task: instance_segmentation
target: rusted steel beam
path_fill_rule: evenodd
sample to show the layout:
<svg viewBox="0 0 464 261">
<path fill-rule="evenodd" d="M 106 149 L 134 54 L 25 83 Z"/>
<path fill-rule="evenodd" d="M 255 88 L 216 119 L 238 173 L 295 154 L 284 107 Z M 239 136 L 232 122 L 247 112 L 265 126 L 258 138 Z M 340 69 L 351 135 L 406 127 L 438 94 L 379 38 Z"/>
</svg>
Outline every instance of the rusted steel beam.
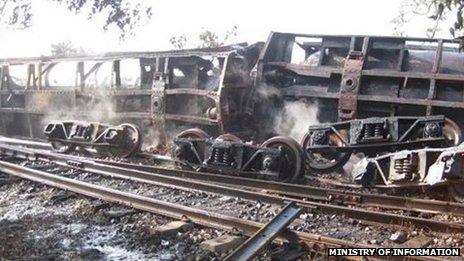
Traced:
<svg viewBox="0 0 464 261">
<path fill-rule="evenodd" d="M 267 245 L 272 242 L 275 237 L 283 230 L 287 228 L 287 226 L 297 218 L 302 211 L 302 209 L 296 206 L 295 203 L 289 203 L 275 217 L 264 226 L 260 229 L 241 245 L 223 260 L 232 261 L 251 260 L 258 255 L 261 250 Z"/>
<path fill-rule="evenodd" d="M 424 106 L 431 105 L 435 107 L 460 108 L 464 108 L 464 102 L 456 102 L 440 100 L 432 100 L 412 98 L 407 98 L 387 96 L 373 95 L 364 95 L 360 94 L 358 97 L 358 101 L 371 101 L 394 104 L 401 104 L 420 105 Z M 339 97 L 338 93 L 322 92 L 317 91 L 313 90 L 310 86 L 301 86 L 295 85 L 295 86 L 287 88 L 281 92 L 286 96 L 290 97 L 294 96 L 301 97 L 309 97 L 327 99 L 338 99 Z"/>
<path fill-rule="evenodd" d="M 433 74 L 437 74 L 439 71 L 440 65 L 442 60 L 443 48 L 443 40 L 438 40 L 438 45 L 435 54 L 435 56 L 431 72 Z M 427 99 L 430 100 L 434 100 L 436 97 L 436 80 L 437 79 L 433 78 L 430 80 L 430 84 L 429 91 Z M 427 116 L 432 114 L 432 107 L 431 105 L 427 105 L 426 112 Z"/>
<path fill-rule="evenodd" d="M 199 56 L 211 54 L 217 55 L 225 57 L 231 52 L 234 52 L 243 47 L 247 46 L 247 43 L 239 43 L 231 45 L 214 48 L 201 48 L 178 50 L 151 52 L 114 52 L 92 55 L 79 55 L 63 57 L 46 56 L 36 57 L 8 58 L 0 58 L 0 65 L 16 65 L 32 63 L 44 63 L 70 61 L 107 61 L 131 58 L 144 58 L 167 57 Z"/>
<path fill-rule="evenodd" d="M 93 73 L 99 69 L 103 63 L 102 62 L 98 62 L 96 63 L 90 68 L 88 72 L 84 74 L 84 81 Z"/>
<path fill-rule="evenodd" d="M 423 72 L 415 72 L 397 71 L 382 69 L 362 69 L 362 75 L 370 76 L 385 77 L 401 78 L 422 79 L 434 79 L 438 80 L 459 81 L 464 81 L 464 76 L 460 74 L 439 73 Z M 268 65 L 280 66 L 281 67 L 289 70 L 301 75 L 307 76 L 322 77 L 329 78 L 333 74 L 338 75 L 342 75 L 342 69 L 337 67 L 313 67 L 306 65 L 295 64 L 291 64 L 279 62 L 269 62 Z"/>
<path fill-rule="evenodd" d="M 32 87 L 34 88 L 36 87 L 35 74 L 35 65 L 33 64 L 29 64 L 27 68 L 27 78 L 26 89 L 28 89 Z"/>
</svg>

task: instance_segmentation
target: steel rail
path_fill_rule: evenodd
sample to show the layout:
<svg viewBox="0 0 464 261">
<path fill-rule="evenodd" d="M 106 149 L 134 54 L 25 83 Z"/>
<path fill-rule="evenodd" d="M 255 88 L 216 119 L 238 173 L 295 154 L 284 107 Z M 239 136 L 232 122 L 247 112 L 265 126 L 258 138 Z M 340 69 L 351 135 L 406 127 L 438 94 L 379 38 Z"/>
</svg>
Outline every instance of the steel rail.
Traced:
<svg viewBox="0 0 464 261">
<path fill-rule="evenodd" d="M 207 227 L 235 232 L 239 232 L 246 236 L 251 236 L 256 233 L 265 226 L 265 224 L 233 217 L 209 211 L 202 210 L 159 200 L 139 195 L 92 184 L 68 178 L 63 177 L 0 160 L 0 171 L 18 177 L 73 192 L 90 197 L 127 206 L 136 209 L 176 219 L 188 220 L 193 223 Z M 308 246 L 309 251 L 327 254 L 327 248 L 376 248 L 376 246 L 353 242 L 321 235 L 303 232 L 299 232 L 288 229 L 279 234 L 277 240 L 286 242 L 288 237 L 292 240 L 296 237 L 302 242 Z M 412 257 L 399 257 L 399 260 L 440 260 L 439 258 L 431 257 Z M 378 259 L 391 260 L 390 256 L 371 257 L 374 260 Z M 364 260 L 364 257 L 347 257 L 348 260 Z"/>
<path fill-rule="evenodd" d="M 460 216 L 464 216 L 464 204 L 437 200 L 431 200 L 376 194 L 372 194 L 349 191 L 339 189 L 323 188 L 313 186 L 292 184 L 239 177 L 233 177 L 210 173 L 199 173 L 194 171 L 169 169 L 155 166 L 140 165 L 131 163 L 97 160 L 96 162 L 118 166 L 126 168 L 151 172 L 172 177 L 188 178 L 190 179 L 220 183 L 263 190 L 274 193 L 291 197 L 306 198 L 319 201 L 328 202 L 334 202 L 345 205 L 358 205 L 377 207 L 384 209 L 393 209 L 420 212 L 431 213 L 435 214 L 440 213 L 445 213 Z M 17 139 L 6 138 L 10 144 L 27 144 L 28 141 L 24 141 Z M 35 145 L 40 142 L 33 141 L 30 145 Z M 49 146 L 48 143 L 43 143 L 43 147 Z M 15 148 L 11 147 L 4 147 L 11 150 Z M 4 146 L 0 143 L 0 149 Z"/>
<path fill-rule="evenodd" d="M 36 150 L 13 148 L 9 155 L 23 156 L 25 158 L 49 160 L 62 166 L 70 167 L 80 169 L 89 172 L 107 176 L 131 180 L 139 182 L 168 187 L 175 187 L 183 189 L 205 191 L 233 196 L 270 203 L 283 205 L 290 201 L 294 201 L 307 212 L 319 211 L 326 214 L 334 214 L 341 215 L 365 221 L 368 223 L 383 224 L 399 226 L 414 226 L 440 232 L 464 232 L 464 224 L 452 223 L 382 212 L 378 211 L 373 211 L 356 208 L 316 202 L 311 202 L 298 199 L 272 195 L 247 189 L 236 188 L 225 185 L 203 182 L 182 178 L 166 176 L 139 170 L 136 170 L 109 165 L 78 157 L 69 155 L 58 154 L 45 151 L 40 152 Z M 3 146 L 2 151 L 8 155 Z"/>
<path fill-rule="evenodd" d="M 52 174 L 0 160 L 0 171 L 12 175 L 58 188 L 95 198 L 119 204 L 125 205 L 129 207 L 176 219 L 187 219 L 196 224 L 217 229 L 232 231 L 238 230 L 246 236 L 251 236 L 266 225 L 261 223 L 237 218 L 213 212 L 207 211 L 167 202 L 143 196 L 96 185 Z M 280 241 L 286 241 L 287 237 L 293 238 L 293 235 L 297 235 L 298 239 L 310 246 L 316 243 L 318 247 L 328 248 L 329 247 L 340 247 L 363 248 L 373 246 L 348 241 L 315 234 L 306 233 L 287 230 L 286 233 L 281 233 L 279 237 Z"/>
<path fill-rule="evenodd" d="M 234 177 L 218 174 L 175 169 L 122 162 L 106 161 L 98 159 L 94 162 L 112 165 L 129 169 L 149 172 L 172 177 L 186 178 L 196 180 L 212 182 L 249 188 L 263 190 L 272 193 L 283 195 L 290 197 L 305 198 L 325 202 L 331 202 L 346 205 L 376 207 L 384 209 L 392 209 L 437 214 L 442 213 L 452 214 L 458 216 L 464 216 L 464 204 L 439 200 L 433 200 L 403 197 L 379 194 L 371 194 L 339 189 L 323 188 L 313 186 L 293 184 L 239 177 Z"/>
<path fill-rule="evenodd" d="M 313 186 L 293 184 L 239 177 L 234 177 L 211 173 L 199 172 L 184 170 L 174 170 L 155 166 L 139 165 L 131 163 L 96 160 L 96 162 L 118 166 L 126 168 L 151 172 L 159 174 L 212 182 L 222 183 L 226 184 L 263 190 L 274 193 L 293 197 L 306 198 L 320 201 L 331 202 L 348 205 L 360 205 L 376 207 L 387 209 L 392 209 L 432 213 L 447 213 L 460 216 L 464 216 L 464 204 L 460 203 L 437 200 L 431 200 L 376 194 L 371 194 L 345 190 L 328 188 L 322 188 Z"/>
<path fill-rule="evenodd" d="M 113 165 L 135 170 L 139 170 L 151 172 L 161 175 L 172 177 L 189 178 L 189 179 L 220 183 L 262 190 L 290 197 L 304 198 L 326 202 L 334 202 L 345 205 L 359 205 L 377 207 L 384 209 L 392 209 L 430 213 L 445 213 L 460 216 L 464 216 L 464 204 L 452 202 L 393 196 L 387 195 L 363 193 L 338 189 L 324 188 L 306 185 L 300 185 L 238 177 L 233 177 L 217 174 L 184 170 L 177 170 L 154 166 L 141 165 L 131 163 L 108 161 L 94 159 L 95 162 Z M 0 143 L 0 149 L 20 151 L 19 149 L 12 146 L 5 145 Z"/>
</svg>

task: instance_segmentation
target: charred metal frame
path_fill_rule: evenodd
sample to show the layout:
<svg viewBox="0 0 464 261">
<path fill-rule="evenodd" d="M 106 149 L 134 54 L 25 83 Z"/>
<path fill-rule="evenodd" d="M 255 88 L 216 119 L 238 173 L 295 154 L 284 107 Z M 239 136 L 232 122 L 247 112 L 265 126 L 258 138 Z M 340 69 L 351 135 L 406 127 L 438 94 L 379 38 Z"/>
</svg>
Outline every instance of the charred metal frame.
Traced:
<svg viewBox="0 0 464 261">
<path fill-rule="evenodd" d="M 458 51 L 458 42 L 453 40 L 430 39 L 420 38 L 347 35 L 315 35 L 272 32 L 269 37 L 258 61 L 257 80 L 256 88 L 276 87 L 284 99 L 295 100 L 302 99 L 312 102 L 317 101 L 320 108 L 319 117 L 322 122 L 381 116 L 397 116 L 444 114 L 462 126 L 464 122 L 460 116 L 464 111 L 464 71 L 461 65 L 464 55 Z M 293 47 L 304 49 L 305 59 L 302 63 L 292 62 Z M 300 37 L 307 41 L 299 42 Z"/>
<path fill-rule="evenodd" d="M 373 156 L 380 152 L 404 149 L 409 148 L 416 148 L 424 146 L 437 146 L 441 144 L 446 140 L 443 134 L 443 127 L 445 123 L 445 118 L 442 114 L 433 116 L 415 117 L 395 117 L 381 118 L 377 117 L 340 122 L 329 124 L 310 126 L 308 133 L 311 139 L 311 146 L 304 148 L 309 152 L 322 152 L 332 147 L 336 148 L 340 152 L 361 152 Z M 335 135 L 343 144 L 333 145 L 329 145 L 329 136 Z"/>
<path fill-rule="evenodd" d="M 213 139 L 209 138 L 205 139 L 185 138 L 174 138 L 174 156 L 177 161 L 194 169 L 206 170 L 230 175 L 267 177 L 269 179 L 277 179 L 281 174 L 281 166 L 284 160 L 282 150 L 278 148 L 272 148 L 262 147 L 244 143 L 240 141 L 230 141 Z"/>
<path fill-rule="evenodd" d="M 463 179 L 464 153 L 464 143 L 458 146 L 445 148 L 429 148 L 414 150 L 406 150 L 388 154 L 372 158 L 366 158 L 357 163 L 354 167 L 351 174 L 354 182 L 367 186 L 387 186 L 391 187 L 398 186 L 423 186 L 444 184 L 451 181 Z"/>
<path fill-rule="evenodd" d="M 106 152 L 115 155 L 129 156 L 137 152 L 141 144 L 141 140 L 140 133 L 137 127 L 129 124 L 122 124 L 118 126 L 111 126 L 93 122 L 71 121 L 63 121 L 61 122 L 52 122 L 46 125 L 44 129 L 44 134 L 47 139 L 55 150 L 64 153 L 71 152 L 77 146 L 89 147 L 94 148 L 101 153 Z"/>
<path fill-rule="evenodd" d="M 203 126 L 213 133 L 233 132 L 246 132 L 241 122 L 243 118 L 243 105 L 248 98 L 252 83 L 250 72 L 256 61 L 261 45 L 247 46 L 243 43 L 238 45 L 215 48 L 160 52 L 135 52 L 109 53 L 102 55 L 63 57 L 47 57 L 0 59 L 0 113 L 2 133 L 24 136 L 42 137 L 41 128 L 44 116 L 55 112 L 76 110 L 75 117 L 85 119 L 92 114 L 98 114 L 99 112 L 88 111 L 90 101 L 101 100 L 115 103 L 116 110 L 114 114 L 115 122 L 131 122 L 143 128 L 149 124 L 162 134 L 160 138 L 165 138 L 165 127 L 170 124 L 178 124 L 184 126 Z M 48 75 L 56 65 L 66 62 L 76 63 L 75 75 L 68 75 L 76 81 L 73 86 L 54 86 L 48 79 Z M 121 61 L 135 59 L 139 61 L 140 73 L 140 82 L 132 88 L 123 84 L 121 77 Z M 97 72 L 104 63 L 111 63 L 111 84 L 107 88 L 99 86 L 91 88 L 86 85 Z M 20 65 L 27 66 L 26 85 L 18 85 L 10 75 L 10 66 Z M 206 101 L 210 108 L 199 108 L 199 115 L 176 110 L 188 103 L 197 104 L 199 100 Z M 193 81 L 180 85 L 174 86 L 176 70 Z M 217 77 L 217 87 L 209 90 L 201 81 L 209 77 Z M 218 71 L 213 71 L 211 64 L 213 59 L 217 60 Z M 16 119 L 14 131 L 9 125 L 12 119 Z M 135 103 L 134 108 L 125 105 L 131 102 Z M 86 61 L 94 64 L 86 68 Z M 179 70 L 187 67 L 185 71 Z M 212 69 L 208 72 L 205 68 Z"/>
</svg>

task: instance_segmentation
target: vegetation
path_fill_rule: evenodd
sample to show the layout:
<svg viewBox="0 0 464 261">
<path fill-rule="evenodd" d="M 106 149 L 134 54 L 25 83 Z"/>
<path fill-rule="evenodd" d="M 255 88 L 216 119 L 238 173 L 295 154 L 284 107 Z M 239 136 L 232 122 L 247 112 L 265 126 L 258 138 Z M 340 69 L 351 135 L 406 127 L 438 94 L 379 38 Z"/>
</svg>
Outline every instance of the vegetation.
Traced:
<svg viewBox="0 0 464 261">
<path fill-rule="evenodd" d="M 87 15 L 88 19 L 92 19 L 98 16 L 105 16 L 105 21 L 102 25 L 103 30 L 107 30 L 111 26 L 115 27 L 119 30 L 121 39 L 132 33 L 134 28 L 142 24 L 145 20 L 149 20 L 152 15 L 152 11 L 151 7 L 143 6 L 139 3 L 134 3 L 134 1 L 124 0 L 46 0 L 46 1 L 59 3 L 65 9 L 69 12 L 76 14 L 83 13 Z M 33 21 L 33 17 L 32 0 L 0 0 L 0 26 L 9 26 L 10 28 L 21 29 L 27 28 L 31 26 Z"/>
<path fill-rule="evenodd" d="M 64 57 L 68 56 L 79 55 L 84 55 L 86 54 L 85 50 L 81 47 L 76 47 L 69 41 L 62 41 L 51 45 L 51 54 L 54 56 Z"/>
<path fill-rule="evenodd" d="M 198 44 L 193 46 L 188 47 L 207 48 L 212 48 L 222 46 L 227 44 L 232 39 L 237 35 L 238 28 L 235 24 L 230 30 L 226 31 L 223 35 L 219 35 L 219 34 L 210 30 L 203 30 L 198 36 L 198 40 L 199 40 Z M 174 36 L 170 38 L 170 42 L 174 48 L 179 49 L 186 49 L 189 41 L 187 36 L 184 34 L 178 36 Z"/>
<path fill-rule="evenodd" d="M 395 34 L 400 35 L 404 35 L 404 25 L 408 23 L 414 16 L 426 16 L 433 21 L 433 25 L 427 28 L 425 28 L 427 36 L 433 38 L 440 29 L 441 25 L 446 22 L 447 22 L 450 17 L 452 21 L 449 26 L 449 30 L 452 37 L 459 39 L 464 43 L 464 27 L 463 18 L 464 0 L 405 0 L 400 9 L 398 16 L 392 20 L 394 27 Z"/>
</svg>

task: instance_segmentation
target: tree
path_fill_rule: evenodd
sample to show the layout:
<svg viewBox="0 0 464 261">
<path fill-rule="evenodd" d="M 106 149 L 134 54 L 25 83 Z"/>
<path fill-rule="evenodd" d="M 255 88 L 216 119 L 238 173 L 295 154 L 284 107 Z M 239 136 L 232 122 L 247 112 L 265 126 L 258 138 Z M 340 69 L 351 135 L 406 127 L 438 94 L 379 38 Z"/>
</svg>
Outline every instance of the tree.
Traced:
<svg viewBox="0 0 464 261">
<path fill-rule="evenodd" d="M 169 40 L 171 44 L 175 49 L 179 49 L 180 50 L 185 48 L 187 41 L 187 37 L 184 33 L 183 35 L 174 36 L 169 39 L 171 40 Z"/>
<path fill-rule="evenodd" d="M 428 37 L 434 37 L 439 30 L 443 22 L 447 21 L 446 18 L 454 16 L 452 20 L 453 24 L 449 26 L 449 30 L 452 36 L 453 37 L 461 40 L 461 47 L 463 46 L 464 40 L 464 27 L 463 18 L 464 0 L 405 0 L 400 8 L 400 12 L 396 18 L 391 21 L 394 26 L 394 33 L 398 35 L 403 35 L 404 33 L 403 26 L 411 20 L 415 16 L 426 16 L 433 21 L 433 25 L 425 29 Z"/>
<path fill-rule="evenodd" d="M 68 56 L 79 55 L 85 55 L 86 53 L 83 49 L 82 47 L 76 47 L 69 41 L 62 41 L 51 45 L 51 54 L 54 56 L 64 57 Z"/>
<path fill-rule="evenodd" d="M 200 46 L 198 47 L 206 48 L 210 48 L 217 47 L 225 45 L 228 41 L 229 40 L 237 35 L 237 32 L 238 28 L 235 24 L 230 30 L 226 31 L 224 35 L 222 37 L 220 36 L 216 33 L 209 30 L 204 30 L 204 31 L 200 33 L 199 37 L 200 41 Z"/>
<path fill-rule="evenodd" d="M 115 26 L 119 31 L 122 39 L 128 34 L 132 34 L 134 28 L 141 25 L 145 20 L 149 20 L 152 15 L 152 11 L 151 7 L 143 6 L 139 3 L 132 3 L 135 1 L 123 0 L 43 0 L 45 1 L 56 2 L 65 8 L 70 12 L 75 14 L 82 13 L 86 14 L 89 20 L 100 15 L 107 17 L 102 27 L 106 31 L 111 26 Z M 24 29 L 30 27 L 33 21 L 32 0 L 0 0 L 0 26 L 8 26 L 15 29 Z"/>
<path fill-rule="evenodd" d="M 463 18 L 464 0 L 434 0 L 429 3 L 429 7 L 433 5 L 433 13 L 430 17 L 438 22 L 444 20 L 444 17 L 450 14 L 454 13 L 455 17 L 454 23 L 449 29 L 452 36 L 461 40 L 461 43 L 464 39 L 463 32 L 464 25 L 463 22 Z M 461 35 L 457 35 L 457 33 Z"/>
<path fill-rule="evenodd" d="M 393 34 L 399 36 L 407 36 L 404 28 L 411 20 L 417 17 L 422 17 L 426 16 L 430 18 L 431 14 L 432 7 L 429 3 L 435 0 L 404 0 L 400 7 L 399 13 L 391 22 L 394 26 L 393 30 L 394 30 Z M 424 26 L 424 31 L 428 38 L 433 38 L 440 29 L 439 25 L 442 18 L 438 19 L 431 19 L 430 21 L 431 23 Z"/>
<path fill-rule="evenodd" d="M 227 31 L 222 35 L 207 29 L 205 29 L 198 35 L 199 41 L 198 45 L 194 47 L 201 48 L 210 48 L 219 47 L 224 45 L 228 43 L 231 39 L 237 35 L 238 28 L 235 24 L 231 29 Z M 188 37 L 184 34 L 181 35 L 170 37 L 170 42 L 174 48 L 179 49 L 183 49 L 187 47 L 187 43 L 189 42 Z"/>
</svg>

